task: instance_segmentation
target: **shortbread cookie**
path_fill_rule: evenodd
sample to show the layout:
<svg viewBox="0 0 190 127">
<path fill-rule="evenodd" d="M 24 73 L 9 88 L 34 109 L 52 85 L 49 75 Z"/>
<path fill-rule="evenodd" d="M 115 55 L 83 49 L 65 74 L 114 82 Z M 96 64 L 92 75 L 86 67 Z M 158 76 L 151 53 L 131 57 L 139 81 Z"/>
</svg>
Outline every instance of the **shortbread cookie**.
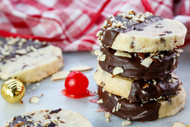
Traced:
<svg viewBox="0 0 190 127">
<path fill-rule="evenodd" d="M 99 64 L 101 68 L 105 71 L 111 73 L 112 75 L 115 69 L 115 68 L 119 67 L 123 69 L 123 72 L 118 74 L 118 75 L 126 78 L 139 79 L 154 79 L 152 78 L 162 79 L 166 77 L 169 74 L 177 67 L 178 63 L 178 59 L 180 55 L 181 50 L 179 49 L 175 49 L 171 51 L 164 51 L 152 53 L 131 53 L 123 52 L 105 48 L 102 48 L 101 51 L 106 57 L 104 61 L 99 61 Z M 148 59 L 150 59 L 151 60 L 146 62 L 147 58 Z"/>
<path fill-rule="evenodd" d="M 15 116 L 11 121 L 6 123 L 4 126 L 5 127 L 19 127 L 23 126 L 23 127 L 27 126 L 32 127 L 92 127 L 91 123 L 88 120 L 78 113 L 71 111 L 59 109 L 55 110 L 45 110 L 37 111 L 26 113 L 23 115 Z"/>
<path fill-rule="evenodd" d="M 120 13 L 115 16 L 109 16 L 105 22 L 102 28 L 98 33 L 99 39 L 104 47 L 108 47 L 117 50 L 125 51 L 130 52 L 146 52 L 167 51 L 172 50 L 178 46 L 184 45 L 184 41 L 187 30 L 183 24 L 177 21 L 172 20 L 168 19 L 164 19 L 158 16 L 152 15 L 151 13 L 139 14 L 135 14 L 135 12 L 131 11 L 127 12 L 129 13 Z"/>
<path fill-rule="evenodd" d="M 5 80 L 9 78 L 10 77 L 16 77 L 22 81 L 25 82 L 29 83 L 39 81 L 56 72 L 62 68 L 63 66 L 63 61 L 62 52 L 60 48 L 50 45 L 45 44 L 47 45 L 38 44 L 41 42 L 33 42 L 29 41 L 23 42 L 21 44 L 21 40 L 20 40 L 13 43 L 13 41 L 11 42 L 7 41 L 7 43 L 4 43 L 3 48 L 1 47 L 0 51 L 2 55 L 0 61 L 0 78 Z"/>
<path fill-rule="evenodd" d="M 121 96 L 124 98 L 126 98 L 132 102 L 138 102 L 147 103 L 150 101 L 155 101 L 162 99 L 166 99 L 177 94 L 180 83 L 178 78 L 175 74 L 169 75 L 164 79 L 162 80 L 155 79 L 147 80 L 131 80 L 123 78 L 119 76 L 114 76 L 104 71 L 99 67 L 98 66 L 98 70 L 95 73 L 94 78 L 97 84 L 97 85 L 102 86 L 104 90 L 108 91 L 108 92 L 116 95 Z"/>
<path fill-rule="evenodd" d="M 150 121 L 155 120 L 159 118 L 163 118 L 165 117 L 174 115 L 184 108 L 186 99 L 186 94 L 183 88 L 184 87 L 180 87 L 179 93 L 175 96 L 168 99 L 170 100 L 163 100 L 151 102 L 145 104 L 137 103 L 132 103 L 126 99 L 116 95 L 110 94 L 106 91 L 103 90 L 102 87 L 99 87 L 98 91 L 99 97 L 102 103 L 99 104 L 102 105 L 110 112 L 119 117 L 130 120 L 135 121 Z"/>
</svg>

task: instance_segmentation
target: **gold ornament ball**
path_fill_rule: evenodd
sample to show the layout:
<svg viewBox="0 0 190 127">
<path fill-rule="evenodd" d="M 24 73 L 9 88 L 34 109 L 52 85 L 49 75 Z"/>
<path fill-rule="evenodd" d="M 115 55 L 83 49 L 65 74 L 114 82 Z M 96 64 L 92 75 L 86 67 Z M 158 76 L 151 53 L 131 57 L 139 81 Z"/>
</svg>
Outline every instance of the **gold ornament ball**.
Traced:
<svg viewBox="0 0 190 127">
<path fill-rule="evenodd" d="M 22 100 L 22 99 L 25 94 L 25 87 L 23 83 L 17 79 L 11 78 L 13 79 L 10 79 L 4 82 L 2 86 L 1 87 L 1 94 L 4 99 L 8 102 L 11 103 L 15 103 Z"/>
</svg>

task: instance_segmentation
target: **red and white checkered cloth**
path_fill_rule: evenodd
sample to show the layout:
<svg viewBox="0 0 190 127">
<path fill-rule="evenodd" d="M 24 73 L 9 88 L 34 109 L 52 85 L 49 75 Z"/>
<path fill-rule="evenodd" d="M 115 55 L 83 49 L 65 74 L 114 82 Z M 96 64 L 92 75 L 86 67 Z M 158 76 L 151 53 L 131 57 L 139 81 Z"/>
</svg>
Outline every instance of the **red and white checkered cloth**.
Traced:
<svg viewBox="0 0 190 127">
<path fill-rule="evenodd" d="M 96 37 L 96 33 L 102 24 L 106 16 L 110 14 L 115 14 L 118 12 L 126 12 L 126 10 L 134 10 L 137 12 L 144 12 L 148 11 L 152 12 L 157 15 L 162 16 L 166 18 L 174 19 L 180 21 L 185 24 L 188 29 L 187 40 L 190 41 L 190 0 L 125 0 L 0 0 L 0 36 L 6 37 L 11 36 L 15 37 L 20 36 L 20 37 L 38 39 L 42 41 L 47 41 L 59 47 L 64 51 L 83 51 L 96 49 L 99 46 Z"/>
</svg>

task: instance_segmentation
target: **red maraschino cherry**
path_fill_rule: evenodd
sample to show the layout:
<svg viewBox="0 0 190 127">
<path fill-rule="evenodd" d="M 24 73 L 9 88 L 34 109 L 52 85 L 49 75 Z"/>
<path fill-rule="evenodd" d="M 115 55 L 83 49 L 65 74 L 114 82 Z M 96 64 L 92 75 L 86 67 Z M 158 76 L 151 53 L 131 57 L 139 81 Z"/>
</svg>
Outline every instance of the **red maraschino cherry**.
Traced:
<svg viewBox="0 0 190 127">
<path fill-rule="evenodd" d="M 62 91 L 62 93 L 66 96 L 73 98 L 80 98 L 89 96 L 93 96 L 95 94 L 93 94 L 87 90 L 89 83 L 88 79 L 84 74 L 79 71 L 72 71 L 67 77 L 65 81 L 65 90 Z"/>
</svg>

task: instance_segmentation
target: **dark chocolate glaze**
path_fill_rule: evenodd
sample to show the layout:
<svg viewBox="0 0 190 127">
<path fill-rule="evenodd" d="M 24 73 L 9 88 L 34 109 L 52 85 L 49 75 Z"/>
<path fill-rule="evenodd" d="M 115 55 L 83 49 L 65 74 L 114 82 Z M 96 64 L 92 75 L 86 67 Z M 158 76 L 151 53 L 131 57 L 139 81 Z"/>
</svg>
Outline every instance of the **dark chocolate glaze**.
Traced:
<svg viewBox="0 0 190 127">
<path fill-rule="evenodd" d="M 143 31 L 143 28 L 148 26 L 148 25 L 163 19 L 162 17 L 156 16 L 155 15 L 147 17 L 144 22 L 136 21 L 138 22 L 131 22 L 131 19 L 127 18 L 124 18 L 120 15 L 116 15 L 115 18 L 115 20 L 125 24 L 124 27 L 126 28 L 112 27 L 108 30 L 107 28 L 102 29 L 102 30 L 104 33 L 103 39 L 101 41 L 103 45 L 103 47 L 111 47 L 115 39 L 119 33 L 124 33 L 135 30 L 136 31 Z"/>
<path fill-rule="evenodd" d="M 178 77 L 174 74 L 170 75 L 168 75 L 165 79 L 161 80 L 156 79 L 156 84 L 154 85 L 152 80 L 145 81 L 143 80 L 137 80 L 133 81 L 132 87 L 130 92 L 129 97 L 128 99 L 133 102 L 141 102 L 146 103 L 154 100 L 156 101 L 162 99 L 168 100 L 168 98 L 173 96 L 177 94 L 179 87 L 180 83 Z M 176 82 L 172 82 L 171 79 L 175 81 Z"/>
<path fill-rule="evenodd" d="M 7 60 L 11 59 L 16 57 L 16 55 L 20 56 L 24 55 L 22 54 L 16 53 L 17 50 L 23 49 L 27 49 L 27 48 L 32 46 L 33 47 L 36 49 L 42 48 L 47 46 L 48 45 L 47 43 L 35 42 L 31 40 L 28 40 L 24 43 L 23 43 L 22 47 L 19 47 L 19 44 L 20 40 L 18 40 L 18 42 L 13 45 L 8 45 L 8 43 L 6 39 L 5 38 L 1 38 L 0 47 L 3 48 L 4 48 L 6 44 L 6 46 L 11 46 L 12 49 L 9 55 L 3 55 L 1 49 L 0 52 L 0 56 L 3 56 L 1 57 L 0 58 L 0 62 L 5 63 L 6 63 Z M 27 53 L 32 52 L 31 48 L 30 50 L 27 51 Z"/>
<path fill-rule="evenodd" d="M 104 35 L 102 42 L 104 47 L 111 47 L 112 44 L 114 40 L 119 33 L 119 32 L 112 30 L 107 30 Z"/>
<path fill-rule="evenodd" d="M 132 121 L 150 121 L 158 119 L 158 114 L 160 106 L 160 104 L 156 102 L 150 102 L 146 104 L 134 103 L 130 103 L 128 100 L 112 94 L 111 96 L 109 95 L 107 91 L 102 92 L 102 87 L 100 86 L 98 86 L 98 92 L 99 98 L 103 100 L 103 103 L 99 105 L 101 105 L 108 110 L 108 111 L 121 118 L 128 119 Z M 121 104 L 121 108 L 118 111 L 112 112 L 112 110 L 119 102 Z M 117 101 L 115 98 L 115 96 L 118 99 Z"/>
<path fill-rule="evenodd" d="M 154 79 L 152 78 L 162 79 L 166 77 L 169 74 L 177 67 L 178 61 L 178 56 L 175 55 L 179 54 L 175 50 L 169 51 L 165 51 L 159 52 L 165 56 L 162 58 L 158 58 L 161 60 L 157 60 L 155 59 L 150 66 L 150 67 L 147 68 L 142 65 L 141 64 L 141 58 L 137 56 L 135 58 L 134 53 L 130 53 L 132 57 L 132 58 L 117 56 L 113 55 L 116 51 L 112 49 L 102 48 L 101 50 L 106 56 L 106 60 L 104 61 L 99 61 L 99 64 L 102 69 L 107 72 L 112 74 L 113 70 L 115 67 L 119 67 L 123 68 L 124 72 L 119 74 L 117 75 L 119 75 L 126 78 L 139 79 Z M 149 54 L 147 53 L 146 53 L 145 56 Z"/>
</svg>

